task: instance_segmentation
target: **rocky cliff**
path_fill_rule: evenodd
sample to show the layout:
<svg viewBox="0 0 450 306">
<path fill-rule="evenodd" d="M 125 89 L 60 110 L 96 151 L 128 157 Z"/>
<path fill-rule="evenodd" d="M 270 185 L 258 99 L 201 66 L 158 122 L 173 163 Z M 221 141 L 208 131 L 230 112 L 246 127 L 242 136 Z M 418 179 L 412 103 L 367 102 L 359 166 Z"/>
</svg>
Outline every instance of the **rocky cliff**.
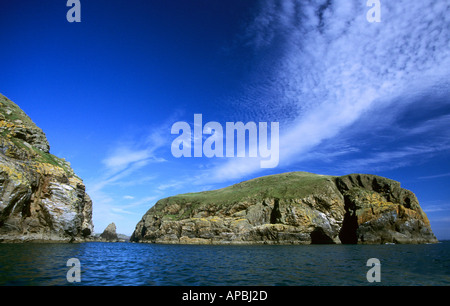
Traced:
<svg viewBox="0 0 450 306">
<path fill-rule="evenodd" d="M 437 242 L 426 216 L 413 193 L 400 187 L 400 183 L 383 177 L 364 174 L 353 174 L 340 177 L 327 176 L 301 172 L 293 172 L 257 178 L 218 190 L 174 196 L 160 200 L 146 213 L 138 224 L 131 238 L 135 242 L 202 244 L 313 244 L 332 243 L 355 244 L 406 243 L 430 243 Z"/>
<path fill-rule="evenodd" d="M 85 190 L 85 186 L 81 179 L 77 177 L 67 161 L 50 154 L 50 148 L 46 136 L 18 106 L 4 96 L 0 94 L 0 242 L 43 241 L 58 241 L 62 242 L 81 241 L 90 236 L 93 231 L 92 216 L 92 202 Z"/>
</svg>

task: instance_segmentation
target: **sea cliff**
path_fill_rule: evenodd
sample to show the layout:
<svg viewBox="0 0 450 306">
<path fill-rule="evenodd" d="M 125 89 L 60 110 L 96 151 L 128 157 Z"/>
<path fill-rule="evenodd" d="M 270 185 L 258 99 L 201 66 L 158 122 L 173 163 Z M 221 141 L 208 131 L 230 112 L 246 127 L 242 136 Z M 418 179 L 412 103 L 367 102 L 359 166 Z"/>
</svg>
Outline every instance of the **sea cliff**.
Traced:
<svg viewBox="0 0 450 306">
<path fill-rule="evenodd" d="M 301 172 L 292 172 L 257 178 L 218 190 L 178 195 L 160 200 L 142 217 L 130 239 L 135 242 L 182 244 L 351 244 L 414 243 L 432 243 L 438 242 L 431 229 L 428 218 L 421 208 L 415 194 L 401 187 L 399 182 L 382 177 L 366 174 L 353 174 L 337 177 Z"/>
<path fill-rule="evenodd" d="M 44 133 L 17 105 L 0 93 L 0 242 L 65 242 L 84 241 L 90 237 L 93 231 L 92 214 L 92 201 L 86 192 L 84 183 L 74 172 L 69 162 L 50 153 L 50 146 Z"/>
</svg>

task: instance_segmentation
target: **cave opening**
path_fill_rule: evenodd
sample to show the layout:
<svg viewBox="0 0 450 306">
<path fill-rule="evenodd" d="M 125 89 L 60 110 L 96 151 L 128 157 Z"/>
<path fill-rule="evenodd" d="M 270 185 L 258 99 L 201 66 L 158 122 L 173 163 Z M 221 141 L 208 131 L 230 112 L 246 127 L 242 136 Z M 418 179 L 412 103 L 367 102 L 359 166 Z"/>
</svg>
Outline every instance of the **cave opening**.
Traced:
<svg viewBox="0 0 450 306">
<path fill-rule="evenodd" d="M 274 200 L 274 207 L 272 210 L 270 217 L 270 223 L 273 224 L 281 223 L 282 215 L 280 211 L 279 204 L 279 199 L 277 198 L 275 199 Z"/>
<path fill-rule="evenodd" d="M 323 229 L 324 228 L 318 227 L 317 227 L 311 232 L 310 236 L 311 240 L 311 244 L 333 244 L 335 243 L 331 237 L 327 235 Z"/>
</svg>

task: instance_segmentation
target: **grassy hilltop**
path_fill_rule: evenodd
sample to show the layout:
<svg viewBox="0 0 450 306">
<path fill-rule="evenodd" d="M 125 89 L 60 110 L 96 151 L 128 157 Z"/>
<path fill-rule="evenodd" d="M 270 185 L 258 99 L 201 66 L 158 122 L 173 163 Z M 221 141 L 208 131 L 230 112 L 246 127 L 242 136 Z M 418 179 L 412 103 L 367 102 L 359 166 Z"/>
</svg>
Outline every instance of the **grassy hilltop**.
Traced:
<svg viewBox="0 0 450 306">
<path fill-rule="evenodd" d="M 400 187 L 400 183 L 383 177 L 365 174 L 353 174 L 340 177 L 314 174 L 305 172 L 290 172 L 256 178 L 217 190 L 177 195 L 160 200 L 146 213 L 136 227 L 131 239 L 138 242 L 173 243 L 237 244 L 242 243 L 287 243 L 298 244 L 321 243 L 419 243 L 436 241 L 427 218 L 413 193 Z"/>
</svg>

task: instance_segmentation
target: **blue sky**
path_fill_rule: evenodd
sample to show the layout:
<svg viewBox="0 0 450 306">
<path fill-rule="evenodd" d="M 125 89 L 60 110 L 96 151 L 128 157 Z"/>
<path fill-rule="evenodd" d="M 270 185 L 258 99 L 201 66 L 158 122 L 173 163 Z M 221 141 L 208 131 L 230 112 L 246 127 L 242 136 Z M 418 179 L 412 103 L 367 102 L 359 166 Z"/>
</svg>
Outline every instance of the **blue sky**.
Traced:
<svg viewBox="0 0 450 306">
<path fill-rule="evenodd" d="M 29 0 L 7 0 L 0 3 L 0 59 L 1 63 L 0 92 L 18 104 L 48 136 L 52 154 L 66 158 L 85 183 L 94 203 L 94 224 L 96 232 L 101 232 L 111 221 L 117 225 L 118 232 L 130 235 L 143 215 L 158 199 L 181 193 L 214 189 L 259 176 L 290 171 L 305 171 L 323 174 L 371 173 L 397 180 L 416 194 L 438 239 L 450 239 L 450 83 L 450 1 L 381 1 L 381 23 L 371 23 L 366 20 L 367 7 L 365 1 L 332 0 L 303 1 L 177 0 L 169 1 L 81 0 L 81 23 L 68 23 L 66 0 L 33 1 Z M 276 168 L 262 169 L 255 158 L 242 157 L 226 158 L 174 158 L 171 153 L 171 144 L 177 135 L 171 135 L 171 125 L 182 120 L 193 126 L 195 114 L 203 114 L 203 123 L 214 120 L 225 126 L 225 122 L 280 122 L 279 164 Z"/>
</svg>

